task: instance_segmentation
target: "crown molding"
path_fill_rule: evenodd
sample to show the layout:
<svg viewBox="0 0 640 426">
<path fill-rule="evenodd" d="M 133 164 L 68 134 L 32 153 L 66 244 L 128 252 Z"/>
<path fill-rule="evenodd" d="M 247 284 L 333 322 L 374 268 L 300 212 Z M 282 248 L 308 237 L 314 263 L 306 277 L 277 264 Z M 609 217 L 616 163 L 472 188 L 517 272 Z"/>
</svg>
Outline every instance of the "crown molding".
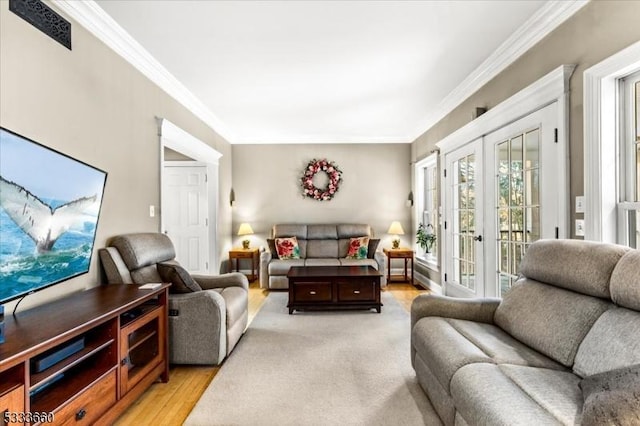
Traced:
<svg viewBox="0 0 640 426">
<path fill-rule="evenodd" d="M 418 129 L 405 137 L 388 138 L 346 138 L 337 136 L 333 142 L 325 142 L 326 136 L 321 140 L 312 136 L 285 143 L 301 143 L 313 141 L 317 143 L 334 143 L 343 139 L 346 143 L 370 143 L 374 140 L 378 143 L 411 143 L 434 125 L 538 42 L 589 2 L 589 0 L 550 0 L 503 43 L 471 74 L 446 97 L 440 103 L 436 111 L 428 116 Z M 260 141 L 241 140 L 190 91 L 133 38 L 114 20 L 92 0 L 54 0 L 53 4 L 59 9 L 77 22 L 127 61 L 158 86 L 192 112 L 212 129 L 232 144 L 253 143 L 267 143 Z"/>
<path fill-rule="evenodd" d="M 204 104 L 130 35 L 109 15 L 92 0 L 56 0 L 52 3 L 59 9 L 77 22 L 133 66 L 168 94 L 199 118 L 212 129 L 229 142 L 233 143 L 234 135 L 221 120 L 212 113 Z"/>
<path fill-rule="evenodd" d="M 541 40 L 588 3 L 591 0 L 550 0 L 504 42 L 475 70 L 441 101 L 438 107 L 412 135 L 412 140 L 414 141 L 452 111 L 474 93 L 485 85 Z"/>
</svg>

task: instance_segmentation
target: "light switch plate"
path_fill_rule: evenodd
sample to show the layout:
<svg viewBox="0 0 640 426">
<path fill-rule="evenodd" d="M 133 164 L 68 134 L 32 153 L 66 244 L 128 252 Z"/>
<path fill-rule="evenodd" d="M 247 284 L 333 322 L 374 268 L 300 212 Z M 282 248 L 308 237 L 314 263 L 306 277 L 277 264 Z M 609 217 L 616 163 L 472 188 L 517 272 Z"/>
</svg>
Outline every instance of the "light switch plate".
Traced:
<svg viewBox="0 0 640 426">
<path fill-rule="evenodd" d="M 154 205 L 150 205 L 149 208 L 149 216 L 151 217 L 155 217 L 155 207 Z"/>
<path fill-rule="evenodd" d="M 576 236 L 584 236 L 585 234 L 585 223 L 584 219 L 577 219 L 575 222 L 575 230 Z"/>
<path fill-rule="evenodd" d="M 576 213 L 584 213 L 585 211 L 585 197 L 583 196 L 576 196 L 576 206 L 575 204 Z"/>
</svg>

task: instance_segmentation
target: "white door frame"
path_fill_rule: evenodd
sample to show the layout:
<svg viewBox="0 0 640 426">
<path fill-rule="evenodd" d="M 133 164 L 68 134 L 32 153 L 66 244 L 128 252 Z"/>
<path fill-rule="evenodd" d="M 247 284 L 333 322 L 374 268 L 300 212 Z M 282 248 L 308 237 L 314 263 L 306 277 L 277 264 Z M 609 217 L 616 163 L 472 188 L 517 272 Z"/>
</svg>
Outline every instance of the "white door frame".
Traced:
<svg viewBox="0 0 640 426">
<path fill-rule="evenodd" d="M 441 160 L 444 165 L 445 155 L 453 151 L 457 148 L 465 145 L 554 102 L 558 102 L 558 151 L 565 165 L 564 169 L 559 172 L 557 184 L 558 218 L 558 238 L 566 238 L 570 235 L 569 228 L 570 203 L 569 196 L 569 167 L 568 146 L 569 124 L 569 80 L 575 69 L 575 65 L 562 65 L 488 111 L 484 114 L 446 137 L 436 144 L 440 151 Z M 445 268 L 442 268 L 441 277 L 446 294 Z M 448 201 L 445 190 L 443 200 L 443 211 L 446 211 Z M 442 177 L 440 188 L 445 188 L 444 176 Z"/>
<path fill-rule="evenodd" d="M 207 165 L 207 171 L 210 177 L 208 188 L 209 192 L 209 258 L 210 271 L 219 271 L 219 256 L 217 252 L 218 234 L 218 196 L 219 188 L 218 165 L 222 154 L 216 150 L 164 118 L 157 118 L 160 143 L 160 200 L 162 205 L 164 186 L 164 151 L 166 147 Z M 160 221 L 160 233 L 164 228 L 163 215 L 161 208 Z"/>
</svg>

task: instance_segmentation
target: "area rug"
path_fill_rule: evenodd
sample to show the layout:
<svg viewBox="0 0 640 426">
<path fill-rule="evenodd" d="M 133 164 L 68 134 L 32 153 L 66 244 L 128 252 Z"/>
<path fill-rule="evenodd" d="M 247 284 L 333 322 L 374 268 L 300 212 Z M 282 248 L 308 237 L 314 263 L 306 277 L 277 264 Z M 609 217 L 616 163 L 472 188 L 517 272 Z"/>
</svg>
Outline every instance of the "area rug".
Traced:
<svg viewBox="0 0 640 426">
<path fill-rule="evenodd" d="M 439 425 L 440 421 L 418 383 L 410 362 L 410 316 L 389 293 L 382 293 L 383 308 L 380 314 L 373 311 L 296 312 L 292 315 L 288 314 L 286 293 L 271 293 L 243 337 L 204 393 L 185 422 L 187 425 Z"/>
</svg>

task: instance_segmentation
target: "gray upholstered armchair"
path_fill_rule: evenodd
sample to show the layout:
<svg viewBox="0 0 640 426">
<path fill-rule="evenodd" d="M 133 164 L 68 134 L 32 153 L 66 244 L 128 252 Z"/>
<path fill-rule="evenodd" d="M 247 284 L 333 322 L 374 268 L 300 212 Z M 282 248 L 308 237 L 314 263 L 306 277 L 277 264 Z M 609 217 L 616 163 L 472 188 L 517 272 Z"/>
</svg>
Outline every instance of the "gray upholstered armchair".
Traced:
<svg viewBox="0 0 640 426">
<path fill-rule="evenodd" d="M 248 319 L 248 279 L 241 273 L 230 273 L 217 276 L 190 276 L 202 290 L 178 294 L 170 294 L 169 299 L 169 358 L 171 363 L 184 364 L 220 364 L 236 345 L 246 328 Z M 99 250 L 99 255 L 109 283 L 132 283 L 139 284 L 163 281 L 158 270 L 167 265 L 177 265 L 174 246 L 167 236 L 159 233 L 136 233 L 114 237 L 110 242 L 108 247 Z"/>
</svg>

